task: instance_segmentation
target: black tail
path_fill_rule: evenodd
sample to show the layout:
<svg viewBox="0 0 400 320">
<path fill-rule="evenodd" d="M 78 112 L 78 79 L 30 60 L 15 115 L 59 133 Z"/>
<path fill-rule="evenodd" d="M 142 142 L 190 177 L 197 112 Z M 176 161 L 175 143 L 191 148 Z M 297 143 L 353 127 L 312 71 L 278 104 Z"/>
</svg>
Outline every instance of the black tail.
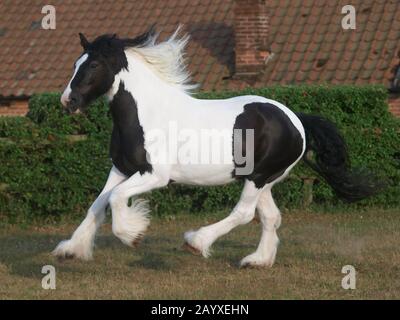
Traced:
<svg viewBox="0 0 400 320">
<path fill-rule="evenodd" d="M 348 202 L 354 202 L 375 194 L 383 188 L 384 184 L 378 181 L 375 176 L 365 170 L 357 170 L 351 169 L 346 144 L 342 136 L 334 124 L 325 118 L 313 115 L 297 114 L 305 129 L 306 135 L 306 150 L 304 160 L 310 167 L 322 176 L 340 198 Z M 309 151 L 313 151 L 312 155 Z"/>
</svg>

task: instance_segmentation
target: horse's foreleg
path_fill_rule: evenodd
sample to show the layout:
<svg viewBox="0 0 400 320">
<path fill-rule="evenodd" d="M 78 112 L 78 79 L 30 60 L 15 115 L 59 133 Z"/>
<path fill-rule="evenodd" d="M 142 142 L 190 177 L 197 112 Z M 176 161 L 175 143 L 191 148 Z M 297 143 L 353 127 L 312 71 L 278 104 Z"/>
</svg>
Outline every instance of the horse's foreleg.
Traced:
<svg viewBox="0 0 400 320">
<path fill-rule="evenodd" d="M 164 178 L 152 173 L 144 173 L 143 175 L 137 173 L 122 183 L 113 190 L 110 198 L 110 202 L 112 213 L 112 229 L 114 234 L 125 244 L 131 246 L 135 246 L 145 232 L 149 224 L 149 220 L 148 216 L 149 210 L 146 201 L 134 199 L 129 207 L 128 205 L 128 201 L 130 197 L 150 191 L 153 189 L 162 187 L 168 184 L 168 179 Z"/>
<path fill-rule="evenodd" d="M 244 258 L 240 263 L 241 266 L 272 266 L 275 260 L 275 258 L 279 241 L 276 231 L 279 227 L 281 222 L 281 217 L 279 209 L 276 206 L 271 193 L 271 187 L 266 186 L 262 193 L 257 204 L 257 208 L 262 225 L 262 234 L 260 242 L 256 251 L 252 254 Z"/>
<path fill-rule="evenodd" d="M 184 236 L 187 245 L 193 251 L 197 251 L 205 257 L 210 256 L 210 246 L 220 237 L 231 231 L 234 228 L 240 225 L 248 223 L 254 218 L 257 202 L 262 189 L 257 189 L 252 181 L 246 181 L 241 195 L 240 200 L 228 217 L 214 224 L 203 227 L 196 231 L 187 231 Z"/>
<path fill-rule="evenodd" d="M 60 258 L 71 258 L 76 257 L 85 260 L 91 259 L 93 250 L 95 235 L 97 230 L 105 219 L 105 210 L 107 206 L 111 192 L 115 186 L 126 180 L 126 176 L 122 174 L 119 170 L 113 167 L 110 172 L 108 179 L 102 191 L 89 209 L 86 217 L 73 234 L 70 240 L 65 240 L 59 243 L 59 244 L 53 252 L 54 255 Z"/>
</svg>

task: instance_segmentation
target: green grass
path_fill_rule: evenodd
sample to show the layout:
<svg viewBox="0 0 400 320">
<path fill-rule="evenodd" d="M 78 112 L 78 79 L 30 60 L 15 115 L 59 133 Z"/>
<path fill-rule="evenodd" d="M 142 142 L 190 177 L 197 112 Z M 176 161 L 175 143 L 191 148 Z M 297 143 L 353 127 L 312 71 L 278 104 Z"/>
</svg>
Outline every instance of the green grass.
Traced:
<svg viewBox="0 0 400 320">
<path fill-rule="evenodd" d="M 345 214 L 322 214 L 295 212 L 284 214 L 279 236 L 281 241 L 275 265 L 268 269 L 238 269 L 238 260 L 255 250 L 260 236 L 260 225 L 254 223 L 238 228 L 218 241 L 213 248 L 213 255 L 208 259 L 192 255 L 181 249 L 183 232 L 219 220 L 214 214 L 209 218 L 184 215 L 174 218 L 154 218 L 147 234 L 139 248 L 132 249 L 125 246 L 111 234 L 110 224 L 104 225 L 98 237 L 94 260 L 89 262 L 72 260 L 61 262 L 52 257 L 49 253 L 61 239 L 68 238 L 76 226 L 31 226 L 25 227 L 5 226 L 0 229 L 0 299 L 379 299 L 400 298 L 400 210 L 387 211 L 374 211 Z M 41 288 L 41 267 L 48 264 L 54 265 L 57 272 L 57 290 L 45 290 Z M 357 269 L 357 290 L 341 289 L 342 267 L 348 263 Z"/>
</svg>

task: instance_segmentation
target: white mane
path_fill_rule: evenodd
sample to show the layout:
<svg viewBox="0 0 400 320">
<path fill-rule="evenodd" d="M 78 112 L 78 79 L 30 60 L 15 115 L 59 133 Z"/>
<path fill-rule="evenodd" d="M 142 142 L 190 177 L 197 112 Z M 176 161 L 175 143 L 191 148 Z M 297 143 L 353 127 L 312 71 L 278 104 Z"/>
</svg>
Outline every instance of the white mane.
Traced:
<svg viewBox="0 0 400 320">
<path fill-rule="evenodd" d="M 164 42 L 156 43 L 159 33 L 150 36 L 148 40 L 140 46 L 127 48 L 126 51 L 138 54 L 164 81 L 178 87 L 182 90 L 189 93 L 198 87 L 196 84 L 191 84 L 191 78 L 190 74 L 187 70 L 185 55 L 184 50 L 189 40 L 190 36 L 188 34 L 178 39 L 178 34 L 182 26 L 179 26 L 172 36 Z"/>
</svg>

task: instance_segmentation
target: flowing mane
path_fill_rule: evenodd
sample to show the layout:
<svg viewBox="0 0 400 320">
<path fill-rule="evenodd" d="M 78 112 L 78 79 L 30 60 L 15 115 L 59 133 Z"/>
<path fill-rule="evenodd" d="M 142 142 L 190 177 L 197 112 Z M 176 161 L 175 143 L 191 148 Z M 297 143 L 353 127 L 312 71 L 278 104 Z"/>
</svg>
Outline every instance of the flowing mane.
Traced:
<svg viewBox="0 0 400 320">
<path fill-rule="evenodd" d="M 126 43 L 126 53 L 134 53 L 137 55 L 166 82 L 176 86 L 189 93 L 198 87 L 196 84 L 191 83 L 191 76 L 187 69 L 185 54 L 184 50 L 189 40 L 190 36 L 185 34 L 182 38 L 178 36 L 181 26 L 179 26 L 172 36 L 162 42 L 157 43 L 157 41 L 159 34 L 152 29 L 144 35 L 139 45 L 135 40 L 130 47 L 128 40 Z"/>
</svg>

